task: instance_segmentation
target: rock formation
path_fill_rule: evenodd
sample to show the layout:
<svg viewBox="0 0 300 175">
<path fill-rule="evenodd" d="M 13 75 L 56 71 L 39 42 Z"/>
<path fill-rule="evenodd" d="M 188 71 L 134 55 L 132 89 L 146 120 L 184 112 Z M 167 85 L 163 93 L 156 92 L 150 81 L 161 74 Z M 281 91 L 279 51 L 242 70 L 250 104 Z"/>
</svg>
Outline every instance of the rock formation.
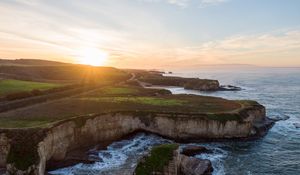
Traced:
<svg viewBox="0 0 300 175">
<path fill-rule="evenodd" d="M 145 164 L 145 161 L 151 157 L 152 150 L 151 153 L 146 158 L 139 163 L 138 167 L 135 172 L 134 175 L 210 175 L 213 171 L 212 165 L 210 161 L 186 156 L 187 155 L 180 154 L 179 150 L 178 146 L 177 149 L 176 149 L 172 151 L 173 153 L 169 160 L 164 166 L 161 170 L 155 170 L 158 168 L 154 166 L 160 163 L 154 163 L 151 161 L 148 162 L 153 163 L 153 166 L 149 165 L 150 164 Z M 168 144 L 164 145 L 162 145 L 152 148 L 158 150 L 159 149 L 165 147 L 163 146 L 168 146 Z M 139 169 L 144 166 L 149 166 L 145 168 Z M 163 150 L 161 151 L 165 151 L 167 150 Z M 159 160 L 156 161 L 160 161 L 160 158 Z"/>
<path fill-rule="evenodd" d="M 182 154 L 188 156 L 193 156 L 197 154 L 206 153 L 211 153 L 211 151 L 206 148 L 202 146 L 198 146 L 191 145 L 184 147 L 182 150 Z"/>
</svg>

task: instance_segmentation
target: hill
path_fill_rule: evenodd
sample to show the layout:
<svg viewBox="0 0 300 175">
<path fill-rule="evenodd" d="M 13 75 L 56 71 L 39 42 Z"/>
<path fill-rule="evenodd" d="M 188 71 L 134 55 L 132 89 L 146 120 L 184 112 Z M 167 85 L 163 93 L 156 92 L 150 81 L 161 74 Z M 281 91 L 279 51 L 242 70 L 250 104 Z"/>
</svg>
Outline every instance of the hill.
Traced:
<svg viewBox="0 0 300 175">
<path fill-rule="evenodd" d="M 80 65 L 50 61 L 40 60 L 35 60 L 31 59 L 29 60 L 22 59 L 18 60 L 0 60 L 0 79 L 10 79 L 25 80 L 41 82 L 49 82 L 72 83 L 76 83 L 84 81 L 95 81 L 116 80 L 120 80 L 128 77 L 129 75 L 124 71 L 115 68 L 109 67 L 96 67 L 84 65 Z"/>
</svg>

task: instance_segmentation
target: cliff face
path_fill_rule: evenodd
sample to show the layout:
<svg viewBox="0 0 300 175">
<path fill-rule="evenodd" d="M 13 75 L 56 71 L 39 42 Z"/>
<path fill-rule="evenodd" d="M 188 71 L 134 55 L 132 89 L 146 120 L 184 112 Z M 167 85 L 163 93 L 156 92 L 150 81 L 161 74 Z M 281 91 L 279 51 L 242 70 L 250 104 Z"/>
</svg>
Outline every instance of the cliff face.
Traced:
<svg viewBox="0 0 300 175">
<path fill-rule="evenodd" d="M 38 144 L 37 151 L 39 159 L 37 164 L 33 167 L 35 169 L 34 174 L 44 175 L 45 171 L 46 163 L 49 160 L 63 160 L 68 152 L 74 149 L 103 142 L 114 141 L 135 131 L 141 130 L 154 133 L 177 140 L 190 140 L 213 139 L 236 138 L 241 138 L 248 137 L 255 134 L 254 123 L 265 118 L 265 111 L 263 107 L 258 107 L 260 108 L 249 109 L 245 112 L 243 121 L 227 120 L 229 121 L 208 120 L 201 117 L 195 117 L 187 115 L 179 115 L 175 116 L 170 114 L 142 115 L 131 113 L 127 113 L 105 114 L 96 116 L 92 116 L 84 118 L 83 117 L 62 122 L 51 128 L 47 128 L 45 136 Z M 9 141 L 5 134 L 0 134 L 0 166 L 6 165 L 6 159 L 10 146 Z M 13 164 L 12 164 L 7 167 L 10 174 L 15 173 L 16 169 Z M 26 174 L 25 170 L 24 172 L 20 172 L 20 174 Z"/>
</svg>

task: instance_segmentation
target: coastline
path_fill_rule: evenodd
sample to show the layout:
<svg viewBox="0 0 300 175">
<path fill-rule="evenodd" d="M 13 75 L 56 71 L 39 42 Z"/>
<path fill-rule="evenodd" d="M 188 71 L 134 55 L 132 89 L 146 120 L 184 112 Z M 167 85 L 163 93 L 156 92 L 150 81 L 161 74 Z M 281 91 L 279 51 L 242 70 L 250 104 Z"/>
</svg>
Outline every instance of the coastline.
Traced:
<svg viewBox="0 0 300 175">
<path fill-rule="evenodd" d="M 99 144 L 99 142 L 106 143 L 102 148 L 113 142 L 138 132 L 143 132 L 152 133 L 181 143 L 202 142 L 210 142 L 243 141 L 257 139 L 263 137 L 273 125 L 273 121 L 269 120 L 265 115 L 265 108 L 261 105 L 255 102 L 246 102 L 240 103 L 240 108 L 235 116 L 232 115 L 234 110 L 230 112 L 220 113 L 207 113 L 186 113 L 174 112 L 173 114 L 168 112 L 160 114 L 158 111 L 151 114 L 147 112 L 141 116 L 143 112 L 139 112 L 129 111 L 129 113 L 118 113 L 116 112 L 99 115 L 78 117 L 75 119 L 70 119 L 56 123 L 53 127 L 45 130 L 46 137 L 41 140 L 36 140 L 38 147 L 40 160 L 38 165 L 33 165 L 26 171 L 30 172 L 39 170 L 35 174 L 42 174 L 47 166 L 46 160 L 50 166 L 56 167 L 75 164 L 83 160 L 82 159 L 72 160 L 63 163 L 59 165 L 55 164 L 51 165 L 51 158 L 55 161 L 64 161 L 67 154 L 81 147 L 77 156 L 88 150 L 93 145 Z M 188 96 L 185 97 L 193 98 L 214 99 L 214 97 Z M 19 171 L 10 165 L 10 172 Z M 58 146 L 56 142 L 63 143 L 64 147 Z M 82 138 L 93 138 L 91 142 Z M 228 103 L 225 99 L 218 99 Z M 152 90 L 156 93 L 162 91 Z M 249 105 L 249 108 L 244 106 L 245 104 Z M 53 148 L 47 147 L 52 144 Z M 104 134 L 100 134 L 94 135 L 99 132 Z M 96 127 L 91 125 L 96 123 Z M 120 133 L 114 132 L 119 131 Z"/>
</svg>

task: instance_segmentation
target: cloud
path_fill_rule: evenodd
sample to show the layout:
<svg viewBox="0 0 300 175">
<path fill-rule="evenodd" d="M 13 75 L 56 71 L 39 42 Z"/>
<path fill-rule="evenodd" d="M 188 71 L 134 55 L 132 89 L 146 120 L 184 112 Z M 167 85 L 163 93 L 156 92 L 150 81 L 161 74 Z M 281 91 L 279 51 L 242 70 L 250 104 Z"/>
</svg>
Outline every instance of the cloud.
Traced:
<svg viewBox="0 0 300 175">
<path fill-rule="evenodd" d="M 230 0 L 198 0 L 200 1 L 199 4 L 200 7 L 204 7 L 213 5 L 217 5 L 228 1 Z"/>
<path fill-rule="evenodd" d="M 170 4 L 176 5 L 182 7 L 187 7 L 189 4 L 190 3 L 189 0 L 168 0 L 166 1 Z"/>
<path fill-rule="evenodd" d="M 205 7 L 213 5 L 217 5 L 225 2 L 229 0 L 138 0 L 140 1 L 156 3 L 161 2 L 165 2 L 169 4 L 178 6 L 182 8 L 184 8 L 188 7 L 192 4 L 196 4 L 195 5 L 202 8 Z"/>
<path fill-rule="evenodd" d="M 193 64 L 226 64 L 230 63 L 239 64 L 258 64 L 268 66 L 275 66 L 286 65 L 292 63 L 298 66 L 300 65 L 300 60 L 295 58 L 300 57 L 300 30 L 290 30 L 292 31 L 278 32 L 271 32 L 266 34 L 254 35 L 239 35 L 233 36 L 220 40 L 212 41 L 203 43 L 198 46 L 193 46 L 181 48 L 177 49 L 177 51 L 182 57 L 177 61 L 185 63 L 189 62 L 184 58 L 189 58 Z"/>
<path fill-rule="evenodd" d="M 137 65 L 142 68 L 150 68 L 154 65 L 158 68 L 195 68 L 202 65 L 223 64 L 249 64 L 265 66 L 291 66 L 291 62 L 295 66 L 300 66 L 300 60 L 295 58 L 300 58 L 300 30 L 290 30 L 292 31 L 276 32 L 272 32 L 263 34 L 249 35 L 237 35 L 218 40 L 205 42 L 196 46 L 178 47 L 157 47 L 154 45 L 144 45 L 138 48 L 135 48 L 135 51 L 141 51 L 130 55 L 119 52 L 120 57 L 126 58 L 121 61 L 131 68 Z"/>
</svg>

